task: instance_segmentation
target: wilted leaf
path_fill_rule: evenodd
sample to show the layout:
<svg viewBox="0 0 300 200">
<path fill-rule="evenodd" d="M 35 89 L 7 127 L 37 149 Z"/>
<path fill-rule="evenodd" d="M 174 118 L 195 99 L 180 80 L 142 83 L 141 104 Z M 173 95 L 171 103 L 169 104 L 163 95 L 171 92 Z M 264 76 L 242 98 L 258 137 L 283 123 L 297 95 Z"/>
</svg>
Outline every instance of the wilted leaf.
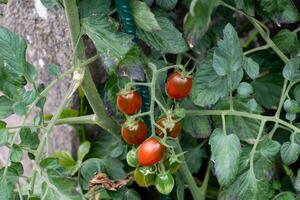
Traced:
<svg viewBox="0 0 300 200">
<path fill-rule="evenodd" d="M 115 191 L 116 191 L 123 187 L 127 185 L 128 183 L 132 178 L 133 177 L 126 177 L 120 180 L 115 180 L 117 181 L 110 180 L 107 174 L 103 173 L 99 172 L 101 173 L 96 173 L 92 180 L 90 180 L 89 185 L 89 191 L 92 191 L 100 187 L 102 187 L 106 189 L 106 190 Z"/>
</svg>

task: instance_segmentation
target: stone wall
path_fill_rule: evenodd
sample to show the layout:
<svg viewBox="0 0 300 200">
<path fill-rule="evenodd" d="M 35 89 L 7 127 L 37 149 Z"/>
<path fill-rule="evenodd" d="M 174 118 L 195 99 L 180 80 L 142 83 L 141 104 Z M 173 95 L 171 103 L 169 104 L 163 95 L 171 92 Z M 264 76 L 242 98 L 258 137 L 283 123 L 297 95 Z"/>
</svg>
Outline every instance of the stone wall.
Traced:
<svg viewBox="0 0 300 200">
<path fill-rule="evenodd" d="M 4 26 L 15 32 L 26 40 L 28 45 L 27 52 L 27 60 L 36 67 L 38 74 L 38 83 L 49 84 L 53 78 L 48 74 L 47 65 L 51 63 L 59 65 L 62 72 L 67 70 L 70 66 L 72 52 L 66 20 L 63 12 L 59 9 L 47 10 L 43 7 L 39 0 L 9 0 L 8 4 L 0 7 L 0 13 L 4 14 L 4 16 L 0 18 L 0 25 Z M 48 150 L 50 154 L 55 151 L 64 149 L 73 152 L 76 150 L 77 138 L 72 128 L 68 126 L 60 126 L 55 127 L 49 141 Z M 63 96 L 69 85 L 70 77 L 63 81 L 52 90 L 49 93 L 45 107 L 45 113 L 50 114 L 54 114 Z M 9 125 L 16 125 L 21 123 L 21 119 L 16 116 L 12 116 L 6 120 Z M 7 150 L 3 147 L 0 151 L 0 162 L 5 163 L 7 159 Z M 25 168 L 30 168 L 30 161 L 24 157 Z"/>
</svg>

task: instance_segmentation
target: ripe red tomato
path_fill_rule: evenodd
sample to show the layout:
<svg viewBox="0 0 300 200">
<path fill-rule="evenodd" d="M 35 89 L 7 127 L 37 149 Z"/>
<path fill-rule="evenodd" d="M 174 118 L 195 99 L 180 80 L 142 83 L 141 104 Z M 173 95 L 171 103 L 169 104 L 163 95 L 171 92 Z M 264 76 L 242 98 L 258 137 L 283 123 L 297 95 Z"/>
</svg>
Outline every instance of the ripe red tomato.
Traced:
<svg viewBox="0 0 300 200">
<path fill-rule="evenodd" d="M 137 158 L 140 166 L 150 166 L 155 164 L 160 161 L 163 157 L 165 152 L 165 146 L 164 146 L 155 138 L 149 138 L 143 142 L 139 147 L 137 153 Z"/>
<path fill-rule="evenodd" d="M 117 106 L 120 111 L 127 114 L 128 115 L 132 115 L 136 113 L 141 109 L 142 105 L 142 99 L 138 92 L 136 91 L 131 91 L 131 92 L 123 94 L 118 95 L 117 98 Z"/>
<path fill-rule="evenodd" d="M 130 124 L 127 122 L 125 122 L 121 129 L 121 133 L 123 138 L 129 145 L 140 144 L 144 141 L 147 137 L 148 130 L 147 127 L 143 121 L 140 120 Z"/>
<path fill-rule="evenodd" d="M 174 138 L 178 137 L 179 134 L 181 130 L 181 126 L 180 123 L 175 121 L 176 120 L 175 118 L 161 117 L 156 123 L 163 128 L 165 128 L 168 136 Z M 163 137 L 163 133 L 160 128 L 156 128 L 155 131 L 158 136 Z"/>
<path fill-rule="evenodd" d="M 166 85 L 166 90 L 169 96 L 173 99 L 179 100 L 184 98 L 184 97 L 188 96 L 192 88 L 192 78 L 189 76 L 185 77 L 180 74 L 180 73 L 175 71 L 168 77 Z"/>
</svg>

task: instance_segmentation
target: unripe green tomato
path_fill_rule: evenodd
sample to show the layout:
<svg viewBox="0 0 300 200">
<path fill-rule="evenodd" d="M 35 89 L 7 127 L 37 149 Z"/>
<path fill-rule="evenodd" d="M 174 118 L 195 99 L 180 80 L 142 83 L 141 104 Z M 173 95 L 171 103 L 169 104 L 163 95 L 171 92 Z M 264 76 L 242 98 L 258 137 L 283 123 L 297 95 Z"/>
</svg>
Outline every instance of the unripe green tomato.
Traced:
<svg viewBox="0 0 300 200">
<path fill-rule="evenodd" d="M 162 194 L 168 195 L 167 194 L 171 193 L 174 187 L 174 183 L 175 184 L 173 176 L 168 172 L 164 172 L 157 175 L 155 181 L 155 186 L 158 191 Z"/>
<path fill-rule="evenodd" d="M 155 182 L 155 178 L 156 174 L 155 173 L 155 169 L 152 167 L 139 167 L 135 169 L 134 174 L 134 178 L 137 184 L 141 187 L 148 187 L 154 184 Z"/>
<path fill-rule="evenodd" d="M 171 165 L 170 162 L 167 158 L 164 163 L 166 170 L 167 170 L 171 173 L 173 174 L 175 173 L 180 169 L 181 163 L 177 162 L 173 162 Z"/>
<path fill-rule="evenodd" d="M 126 156 L 126 160 L 129 166 L 133 167 L 137 167 L 138 165 L 138 161 L 136 155 L 136 151 L 135 149 L 131 149 L 130 152 L 129 150 Z"/>
</svg>

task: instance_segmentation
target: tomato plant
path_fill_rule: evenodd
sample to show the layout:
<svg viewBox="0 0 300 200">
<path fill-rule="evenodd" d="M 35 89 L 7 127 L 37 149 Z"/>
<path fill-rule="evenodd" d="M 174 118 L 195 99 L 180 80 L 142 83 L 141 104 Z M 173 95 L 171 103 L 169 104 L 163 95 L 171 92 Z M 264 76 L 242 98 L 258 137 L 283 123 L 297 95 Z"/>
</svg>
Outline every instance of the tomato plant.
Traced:
<svg viewBox="0 0 300 200">
<path fill-rule="evenodd" d="M 290 0 L 218 0 L 40 0 L 50 11 L 58 9 L 66 16 L 73 54 L 70 69 L 61 73 L 58 65 L 48 64 L 48 73 L 54 77 L 48 85 L 42 84 L 37 80 L 37 68 L 26 60 L 27 41 L 5 27 L 0 25 L 0 145 L 9 151 L 6 162 L 0 165 L 0 199 L 98 199 L 178 199 L 265 200 L 300 199 L 300 171 L 299 167 L 300 141 L 299 115 L 300 111 L 299 2 Z M 80 143 L 77 152 L 60 151 L 53 153 L 46 151 L 54 127 L 64 124 L 73 126 L 80 135 Z M 53 114 L 46 113 L 45 104 L 50 91 L 68 76 L 72 76 L 64 96 Z M 95 62 L 105 75 L 101 84 L 93 80 L 89 65 Z M 66 108 L 77 92 L 81 102 L 79 111 Z M 7 118 L 14 114 L 23 118 L 23 124 L 8 123 Z M 31 158 L 34 166 L 29 173 L 23 166 L 23 159 Z M 95 48 L 94 55 L 87 54 L 87 48 Z M 90 132 L 91 127 L 101 127 Z"/>
</svg>

